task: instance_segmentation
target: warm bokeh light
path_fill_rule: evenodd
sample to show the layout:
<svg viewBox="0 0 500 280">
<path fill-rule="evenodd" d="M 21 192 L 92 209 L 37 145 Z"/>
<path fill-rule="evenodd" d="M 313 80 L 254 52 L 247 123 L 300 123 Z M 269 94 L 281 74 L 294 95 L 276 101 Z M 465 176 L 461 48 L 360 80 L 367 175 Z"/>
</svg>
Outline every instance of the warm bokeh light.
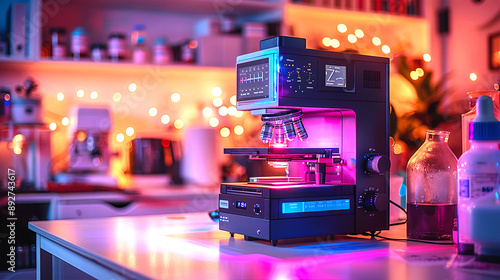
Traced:
<svg viewBox="0 0 500 280">
<path fill-rule="evenodd" d="M 158 111 L 156 107 L 151 107 L 148 112 L 149 114 L 149 116 L 153 117 L 157 115 Z"/>
<path fill-rule="evenodd" d="M 77 140 L 81 142 L 85 141 L 86 139 L 86 132 L 84 131 L 79 131 L 76 136 Z"/>
<path fill-rule="evenodd" d="M 113 101 L 117 102 L 121 100 L 121 94 L 118 92 L 114 94 L 112 98 L 113 98 Z"/>
<path fill-rule="evenodd" d="M 219 87 L 213 87 L 212 90 L 212 94 L 214 97 L 218 97 L 222 95 L 222 89 Z"/>
<path fill-rule="evenodd" d="M 354 33 L 356 37 L 361 38 L 365 37 L 364 36 L 364 32 L 360 29 L 356 29 Z"/>
<path fill-rule="evenodd" d="M 500 84 L 496 83 L 494 85 L 494 89 L 496 90 L 500 90 Z"/>
<path fill-rule="evenodd" d="M 333 48 L 337 48 L 340 47 L 340 41 L 337 39 L 332 39 L 331 41 L 331 45 Z"/>
<path fill-rule="evenodd" d="M 218 110 L 219 115 L 224 116 L 226 116 L 228 113 L 228 108 L 225 106 L 221 106 Z"/>
<path fill-rule="evenodd" d="M 118 133 L 116 136 L 116 141 L 121 143 L 122 142 L 124 141 L 125 137 L 123 133 Z"/>
<path fill-rule="evenodd" d="M 348 37 L 348 41 L 351 43 L 355 43 L 357 41 L 357 37 L 353 34 L 349 34 Z"/>
<path fill-rule="evenodd" d="M 422 68 L 418 68 L 417 67 L 416 72 L 419 77 L 422 77 L 424 74 L 424 70 Z"/>
<path fill-rule="evenodd" d="M 205 107 L 203 110 L 203 115 L 206 117 L 208 117 L 212 115 L 213 111 L 210 107 Z"/>
<path fill-rule="evenodd" d="M 476 81 L 478 77 L 477 76 L 475 73 L 470 73 L 470 75 L 469 76 L 471 81 Z"/>
<path fill-rule="evenodd" d="M 423 55 L 423 57 L 424 61 L 429 62 L 431 61 L 431 58 L 430 54 L 427 53 Z"/>
<path fill-rule="evenodd" d="M 164 124 L 168 124 L 170 121 L 170 116 L 165 114 L 166 115 L 162 115 L 161 118 L 161 123 Z"/>
<path fill-rule="evenodd" d="M 347 26 L 344 24 L 340 24 L 337 26 L 337 30 L 341 33 L 345 33 L 347 30 Z"/>
<path fill-rule="evenodd" d="M 76 94 L 78 98 L 82 98 L 84 95 L 84 90 L 82 89 L 78 89 Z"/>
<path fill-rule="evenodd" d="M 230 103 L 235 106 L 236 106 L 236 104 L 237 100 L 236 95 L 234 95 L 230 97 Z"/>
<path fill-rule="evenodd" d="M 235 113 L 235 117 L 239 118 L 243 116 L 244 112 L 242 111 L 238 111 Z"/>
<path fill-rule="evenodd" d="M 12 142 L 17 144 L 18 143 L 23 142 L 24 140 L 24 136 L 22 134 L 18 134 L 14 136 Z"/>
<path fill-rule="evenodd" d="M 188 43 L 188 47 L 191 49 L 194 49 L 198 47 L 198 42 L 196 40 L 192 40 Z"/>
<path fill-rule="evenodd" d="M 92 91 L 90 94 L 90 98 L 93 100 L 97 99 L 98 97 L 98 92 L 96 91 Z"/>
<path fill-rule="evenodd" d="M 227 113 L 230 116 L 235 116 L 235 115 L 237 111 L 236 107 L 232 106 L 230 106 L 229 108 L 228 106 Z"/>
<path fill-rule="evenodd" d="M 215 107 L 219 107 L 222 106 L 223 102 L 223 100 L 221 98 L 217 97 L 218 98 L 214 98 L 213 103 L 213 104 Z"/>
<path fill-rule="evenodd" d="M 181 95 L 178 93 L 173 93 L 171 96 L 171 101 L 175 103 L 179 102 L 181 98 Z"/>
<path fill-rule="evenodd" d="M 372 38 L 372 42 L 375 46 L 379 46 L 381 43 L 381 39 L 378 37 L 374 37 Z"/>
<path fill-rule="evenodd" d="M 57 124 L 54 122 L 52 122 L 51 124 L 50 122 L 49 129 L 53 131 L 57 128 Z"/>
<path fill-rule="evenodd" d="M 64 100 L 64 96 L 65 97 L 63 93 L 62 92 L 58 92 L 56 97 L 58 101 L 60 101 Z"/>
<path fill-rule="evenodd" d="M 4 97 L 5 102 L 6 101 L 9 101 L 11 98 L 10 94 L 6 94 Z"/>
<path fill-rule="evenodd" d="M 382 48 L 382 52 L 385 54 L 389 54 L 391 51 L 389 46 L 387 45 L 383 45 Z"/>
<path fill-rule="evenodd" d="M 234 127 L 234 130 L 233 130 L 236 135 L 242 135 L 244 131 L 244 128 L 240 125 L 238 125 Z"/>
<path fill-rule="evenodd" d="M 211 118 L 209 121 L 209 125 L 212 127 L 217 127 L 219 124 L 219 120 L 216 118 Z"/>
<path fill-rule="evenodd" d="M 63 117 L 61 122 L 63 126 L 67 126 L 69 123 L 69 118 L 67 117 Z"/>
<path fill-rule="evenodd" d="M 184 123 L 181 119 L 177 119 L 176 121 L 175 119 L 174 126 L 176 129 L 180 129 L 183 128 L 184 124 Z"/>
<path fill-rule="evenodd" d="M 16 146 L 16 147 L 13 148 L 13 152 L 17 155 L 21 154 L 22 153 L 22 149 L 21 148 Z"/>
<path fill-rule="evenodd" d="M 230 134 L 230 129 L 226 127 L 223 127 L 222 129 L 221 127 L 220 134 L 223 137 L 228 137 Z"/>
<path fill-rule="evenodd" d="M 416 71 L 411 71 L 410 74 L 411 79 L 416 80 L 417 80 L 419 76 L 418 75 Z"/>
<path fill-rule="evenodd" d="M 397 154 L 401 154 L 402 150 L 402 146 L 398 143 L 397 142 L 394 146 L 394 153 Z"/>
<path fill-rule="evenodd" d="M 322 44 L 326 47 L 330 46 L 331 44 L 331 39 L 328 37 L 324 37 L 322 40 Z"/>
<path fill-rule="evenodd" d="M 126 130 L 126 134 L 127 136 L 131 136 L 134 135 L 135 131 L 133 127 L 128 127 Z"/>
<path fill-rule="evenodd" d="M 134 92 L 137 90 L 137 84 L 133 82 L 129 84 L 128 87 L 129 92 L 133 93 Z"/>
</svg>

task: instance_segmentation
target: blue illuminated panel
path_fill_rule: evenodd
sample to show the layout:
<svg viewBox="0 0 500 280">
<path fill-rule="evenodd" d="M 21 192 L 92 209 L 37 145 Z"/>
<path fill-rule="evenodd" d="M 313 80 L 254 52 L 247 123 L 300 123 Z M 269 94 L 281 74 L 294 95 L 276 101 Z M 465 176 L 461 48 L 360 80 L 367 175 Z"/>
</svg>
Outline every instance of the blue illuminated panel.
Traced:
<svg viewBox="0 0 500 280">
<path fill-rule="evenodd" d="M 282 214 L 299 213 L 312 212 L 327 211 L 342 210 L 346 210 L 350 209 L 350 199 L 340 199 L 338 200 L 330 200 L 316 201 L 294 202 L 290 202 L 282 203 Z"/>
</svg>

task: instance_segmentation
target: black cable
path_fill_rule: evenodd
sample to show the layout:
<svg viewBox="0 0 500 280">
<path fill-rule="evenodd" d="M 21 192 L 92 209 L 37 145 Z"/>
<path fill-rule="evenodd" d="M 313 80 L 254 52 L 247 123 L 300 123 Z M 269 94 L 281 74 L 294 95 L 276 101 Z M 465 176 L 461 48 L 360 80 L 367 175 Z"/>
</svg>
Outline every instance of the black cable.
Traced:
<svg viewBox="0 0 500 280">
<path fill-rule="evenodd" d="M 404 221 L 390 224 L 389 226 L 392 226 L 406 224 L 407 222 L 407 213 L 406 209 L 403 208 L 403 207 L 391 200 L 389 200 L 390 202 L 391 203 L 398 208 L 404 212 L 406 216 L 406 219 Z"/>
</svg>

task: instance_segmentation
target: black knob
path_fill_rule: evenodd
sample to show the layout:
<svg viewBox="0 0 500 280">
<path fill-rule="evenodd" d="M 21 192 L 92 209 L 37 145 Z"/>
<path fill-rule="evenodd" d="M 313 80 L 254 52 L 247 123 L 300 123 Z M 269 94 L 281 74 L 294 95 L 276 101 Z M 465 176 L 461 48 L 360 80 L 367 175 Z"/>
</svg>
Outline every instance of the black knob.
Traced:
<svg viewBox="0 0 500 280">
<path fill-rule="evenodd" d="M 260 206 L 261 205 L 258 204 L 254 205 L 254 213 L 258 215 L 259 215 L 261 211 Z"/>
<path fill-rule="evenodd" d="M 388 208 L 389 204 L 389 200 L 387 194 L 383 193 L 369 192 L 363 196 L 363 207 L 368 211 L 376 211 L 380 212 L 384 211 Z"/>
<path fill-rule="evenodd" d="M 389 170 L 391 165 L 389 157 L 388 157 L 384 155 L 373 155 L 368 157 L 367 162 L 367 171 L 371 173 L 377 173 L 379 174 L 387 172 Z"/>
</svg>

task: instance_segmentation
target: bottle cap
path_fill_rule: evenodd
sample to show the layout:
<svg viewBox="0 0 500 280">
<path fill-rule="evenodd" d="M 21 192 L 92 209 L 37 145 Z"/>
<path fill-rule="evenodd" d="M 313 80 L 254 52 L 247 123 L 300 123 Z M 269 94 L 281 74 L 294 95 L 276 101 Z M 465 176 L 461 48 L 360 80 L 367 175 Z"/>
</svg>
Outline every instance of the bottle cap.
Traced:
<svg viewBox="0 0 500 280">
<path fill-rule="evenodd" d="M 469 140 L 500 140 L 500 122 L 496 118 L 494 114 L 493 107 L 493 102 L 490 96 L 481 96 L 477 99 L 476 106 L 476 116 L 473 121 L 469 125 Z"/>
</svg>

